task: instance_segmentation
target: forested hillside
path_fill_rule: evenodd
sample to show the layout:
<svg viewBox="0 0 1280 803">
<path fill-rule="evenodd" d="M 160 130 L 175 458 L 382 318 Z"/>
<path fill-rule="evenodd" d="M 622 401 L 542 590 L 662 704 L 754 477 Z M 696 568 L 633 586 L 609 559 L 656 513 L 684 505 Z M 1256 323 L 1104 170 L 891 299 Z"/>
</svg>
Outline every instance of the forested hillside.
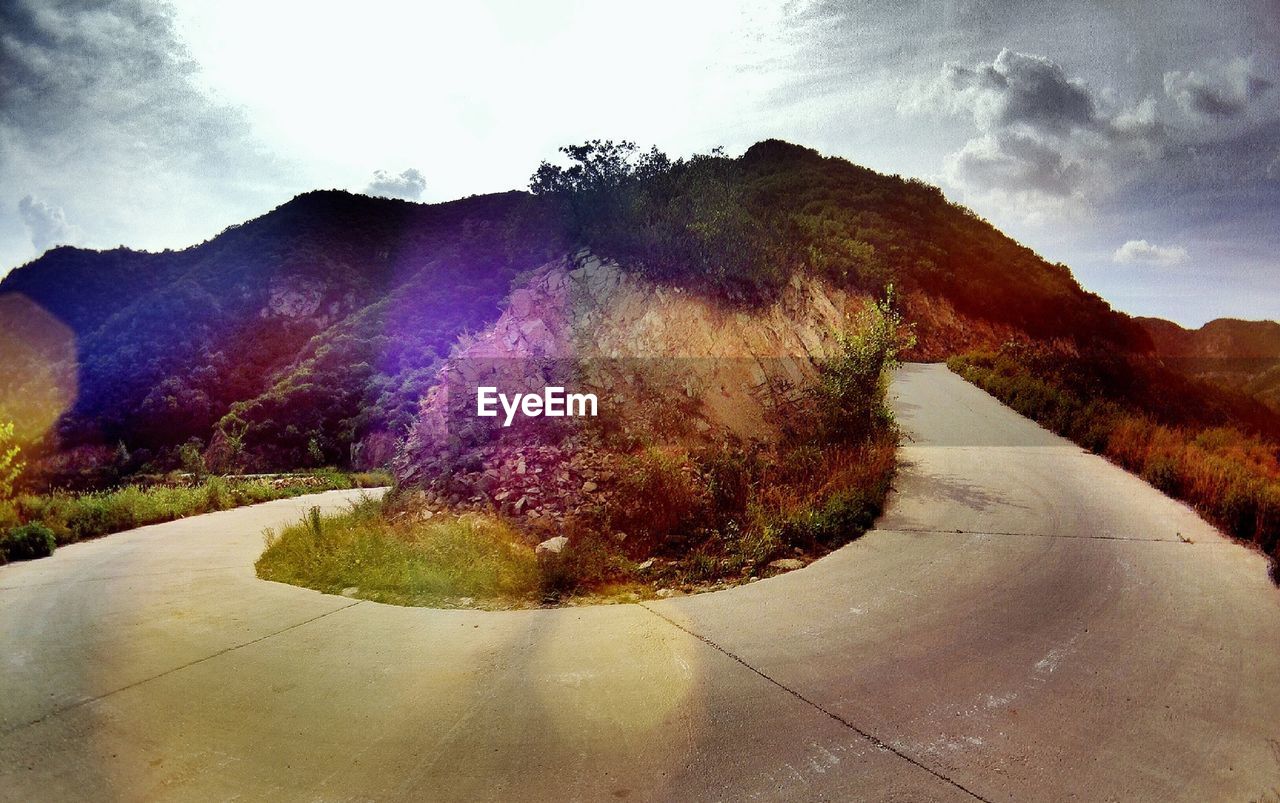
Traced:
<svg viewBox="0 0 1280 803">
<path fill-rule="evenodd" d="M 249 468 L 349 463 L 351 443 L 362 436 L 403 426 L 406 401 L 397 394 L 417 395 L 413 381 L 425 374 L 461 331 L 482 325 L 496 310 L 514 275 L 564 250 L 546 206 L 518 192 L 427 206 L 329 191 L 307 194 L 192 249 L 156 254 L 59 248 L 8 276 L 0 286 L 2 294 L 21 294 L 68 325 L 74 335 L 79 389 L 56 432 L 60 449 L 97 445 L 100 453 L 82 452 L 80 469 L 127 452 L 125 470 L 172 466 L 175 448 L 192 438 L 208 446 L 222 429 L 253 448 L 224 456 Z M 24 321 L 8 319 L 2 324 L 11 337 L 21 337 Z M 218 427 L 234 406 L 234 417 Z"/>
<path fill-rule="evenodd" d="M 800 271 L 871 296 L 894 283 L 916 325 L 920 352 L 930 357 L 1015 336 L 1056 342 L 1071 350 L 1143 351 L 1151 346 L 1144 330 L 1078 285 L 1065 266 L 1047 263 L 929 185 L 886 175 L 785 142 L 767 140 L 734 159 L 715 153 L 677 160 L 622 144 L 595 142 L 566 149 L 567 163 L 542 165 L 530 189 L 427 206 L 327 190 L 309 193 L 193 248 L 159 254 L 58 248 L 4 278 L 0 295 L 20 294 L 66 325 L 74 339 L 74 396 L 54 431 L 29 446 L 28 455 L 75 452 L 75 460 L 45 461 L 55 482 L 79 472 L 85 481 L 177 465 L 179 446 L 196 441 L 212 467 L 223 469 L 279 469 L 313 465 L 383 464 L 389 459 L 442 359 L 461 333 L 479 329 L 496 318 L 502 301 L 524 273 L 584 246 L 655 282 L 689 288 L 730 307 L 766 304 Z M 0 380 L 0 406 L 16 404 L 17 389 L 33 380 L 16 369 Z M 11 315 L 1 323 L 8 338 L 22 339 L 27 319 Z"/>
</svg>

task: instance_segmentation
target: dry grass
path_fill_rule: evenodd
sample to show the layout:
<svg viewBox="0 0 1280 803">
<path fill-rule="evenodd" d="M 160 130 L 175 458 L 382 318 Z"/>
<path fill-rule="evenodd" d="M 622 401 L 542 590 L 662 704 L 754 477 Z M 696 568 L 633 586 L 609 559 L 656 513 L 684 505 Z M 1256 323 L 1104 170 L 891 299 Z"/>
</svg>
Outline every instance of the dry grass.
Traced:
<svg viewBox="0 0 1280 803">
<path fill-rule="evenodd" d="M 394 604 L 446 607 L 465 606 L 506 607 L 533 604 L 539 600 L 540 580 L 535 554 L 511 527 L 499 521 L 474 514 L 437 517 L 427 521 L 385 516 L 380 500 L 364 500 L 344 514 L 321 518 L 316 508 L 300 522 L 277 533 L 268 531 L 266 549 L 255 565 L 260 578 Z"/>
<path fill-rule="evenodd" d="M 1160 411 L 1147 411 L 1107 398 L 1084 399 L 1023 363 L 1004 355 L 977 354 L 951 360 L 949 366 L 963 377 L 996 396 L 1015 409 L 1139 475 L 1164 493 L 1187 502 L 1206 518 L 1237 539 L 1256 546 L 1275 560 L 1280 560 L 1280 445 L 1229 426 L 1160 423 L 1154 418 Z"/>
</svg>

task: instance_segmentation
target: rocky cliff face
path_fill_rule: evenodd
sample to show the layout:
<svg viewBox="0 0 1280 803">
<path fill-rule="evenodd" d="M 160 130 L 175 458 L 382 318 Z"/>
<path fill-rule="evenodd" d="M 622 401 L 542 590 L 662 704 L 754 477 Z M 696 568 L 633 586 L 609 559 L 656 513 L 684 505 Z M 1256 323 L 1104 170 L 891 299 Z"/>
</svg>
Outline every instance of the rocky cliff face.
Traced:
<svg viewBox="0 0 1280 803">
<path fill-rule="evenodd" d="M 798 391 L 816 378 L 817 362 L 833 348 L 836 336 L 867 300 L 812 279 L 796 277 L 773 305 L 757 310 L 738 309 L 678 288 L 657 286 L 583 252 L 542 266 L 509 300 L 497 321 L 485 330 L 458 343 L 428 395 L 396 463 L 396 474 L 404 487 L 423 489 L 425 501 L 502 510 L 509 514 L 555 519 L 608 493 L 607 442 L 652 445 L 775 438 Z M 549 384 L 599 397 L 598 416 L 592 419 L 523 418 L 504 428 L 501 419 L 476 416 L 476 387 L 493 385 L 505 394 L 540 392 Z"/>
</svg>

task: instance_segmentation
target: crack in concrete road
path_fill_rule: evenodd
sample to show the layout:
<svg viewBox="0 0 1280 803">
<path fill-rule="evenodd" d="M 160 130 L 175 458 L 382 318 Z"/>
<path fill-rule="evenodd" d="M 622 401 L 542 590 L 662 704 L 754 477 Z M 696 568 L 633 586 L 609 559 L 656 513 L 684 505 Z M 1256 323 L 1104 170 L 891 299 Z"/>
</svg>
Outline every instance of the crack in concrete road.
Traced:
<svg viewBox="0 0 1280 803">
<path fill-rule="evenodd" d="M 1042 533 L 1015 531 L 1002 531 L 924 528 L 895 527 L 878 530 L 880 532 L 891 532 L 948 535 L 982 535 L 1084 540 L 1122 541 L 1150 543 L 1167 543 L 1187 545 L 1193 545 L 1194 542 L 1182 539 L 1158 538 L 1146 538 L 1131 536 L 1120 536 L 1089 534 L 1055 533 Z"/>
<path fill-rule="evenodd" d="M 711 639 L 684 626 L 642 602 L 635 604 L 672 626 L 698 640 L 731 659 L 766 681 L 857 734 L 879 749 L 890 753 L 926 772 L 974 799 L 988 803 L 992 801 L 890 744 L 838 714 L 810 699 L 797 690 L 786 685 Z"/>
<path fill-rule="evenodd" d="M 9 735 L 21 730 L 34 726 L 63 714 L 157 680 L 192 667 L 296 629 L 349 609 L 365 602 L 359 600 L 247 641 L 224 648 L 208 655 L 182 664 L 100 694 L 82 699 L 68 705 L 58 707 L 33 720 L 0 729 L 0 735 Z"/>
</svg>

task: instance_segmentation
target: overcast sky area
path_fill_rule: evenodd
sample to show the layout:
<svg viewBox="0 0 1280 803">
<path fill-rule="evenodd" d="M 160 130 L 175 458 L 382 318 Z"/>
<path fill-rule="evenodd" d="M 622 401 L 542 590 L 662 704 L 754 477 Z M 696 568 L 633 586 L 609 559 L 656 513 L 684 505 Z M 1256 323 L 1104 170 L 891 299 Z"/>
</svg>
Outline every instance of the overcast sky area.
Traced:
<svg viewBox="0 0 1280 803">
<path fill-rule="evenodd" d="M 735 155 L 762 138 L 779 137 L 886 172 L 926 179 L 1051 260 L 1067 263 L 1084 285 L 1123 310 L 1198 325 L 1214 317 L 1280 318 L 1280 3 L 1074 2 L 1055 7 L 1027 2 L 750 2 L 667 0 L 623 4 L 562 0 L 435 4 L 363 0 L 359 4 L 271 0 L 160 3 L 152 0 L 3 0 L 0 4 L 0 275 L 56 244 L 160 249 L 194 244 L 312 188 L 339 188 L 429 202 L 526 186 L 529 174 L 559 146 L 598 137 L 655 144 L 675 157 L 722 146 Z"/>
</svg>

